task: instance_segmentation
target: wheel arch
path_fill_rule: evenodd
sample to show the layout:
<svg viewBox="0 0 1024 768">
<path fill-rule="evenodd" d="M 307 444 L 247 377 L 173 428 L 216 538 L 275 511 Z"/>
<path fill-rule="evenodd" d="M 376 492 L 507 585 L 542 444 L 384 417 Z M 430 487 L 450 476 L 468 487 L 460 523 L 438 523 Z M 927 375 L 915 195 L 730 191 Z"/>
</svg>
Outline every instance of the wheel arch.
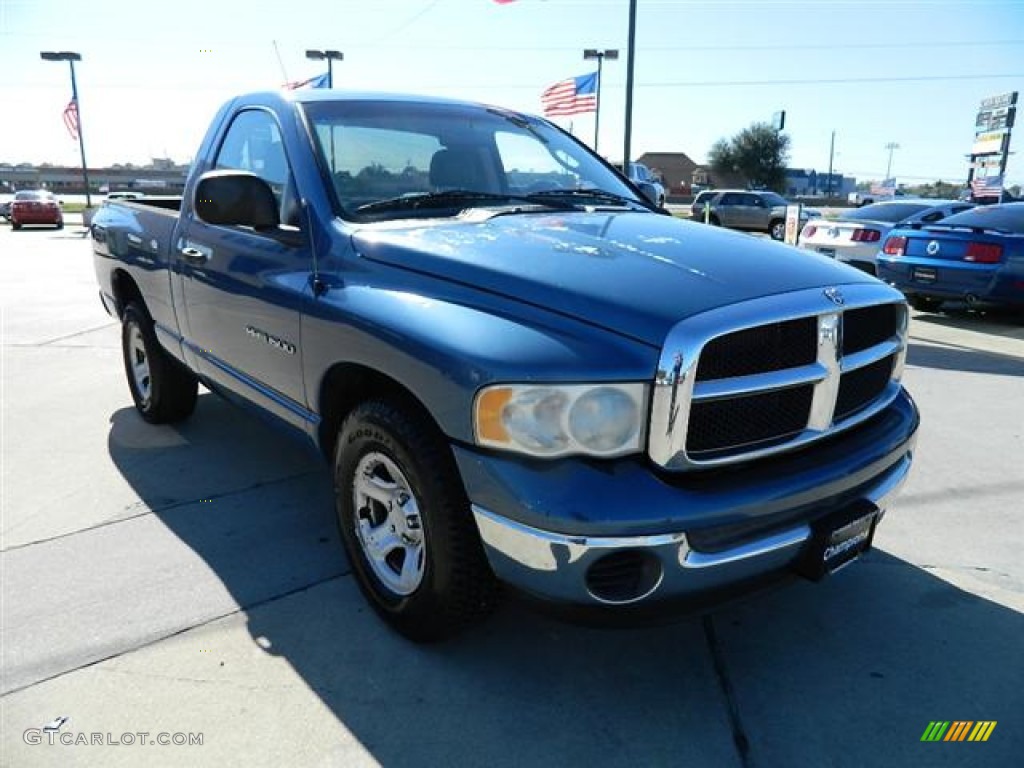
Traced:
<svg viewBox="0 0 1024 768">
<path fill-rule="evenodd" d="M 137 283 L 125 269 L 115 269 L 111 275 L 111 286 L 118 318 L 122 319 L 126 308 L 131 303 L 136 303 L 142 310 L 148 314 L 148 308 Z"/>
<path fill-rule="evenodd" d="M 352 362 L 339 362 L 330 367 L 321 380 L 316 402 L 321 419 L 317 433 L 318 446 L 327 459 L 331 459 L 339 430 L 345 418 L 359 404 L 370 399 L 386 399 L 402 407 L 414 410 L 442 435 L 443 431 L 422 400 L 407 386 L 387 374 L 363 364 Z"/>
</svg>

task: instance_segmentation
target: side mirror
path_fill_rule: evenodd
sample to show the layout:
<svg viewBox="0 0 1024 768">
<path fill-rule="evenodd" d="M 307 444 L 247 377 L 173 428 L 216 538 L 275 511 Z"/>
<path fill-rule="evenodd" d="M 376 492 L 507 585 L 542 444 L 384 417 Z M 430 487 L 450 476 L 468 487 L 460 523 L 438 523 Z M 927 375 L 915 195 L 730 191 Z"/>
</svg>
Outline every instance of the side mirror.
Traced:
<svg viewBox="0 0 1024 768">
<path fill-rule="evenodd" d="M 646 199 L 654 205 L 656 206 L 659 204 L 657 187 L 650 182 L 643 181 L 639 181 L 635 183 Z"/>
<path fill-rule="evenodd" d="M 278 203 L 270 187 L 263 179 L 249 172 L 233 170 L 219 170 L 204 173 L 196 186 L 193 203 L 196 215 L 203 221 L 213 225 L 246 226 L 258 230 L 273 229 L 279 225 Z"/>
</svg>

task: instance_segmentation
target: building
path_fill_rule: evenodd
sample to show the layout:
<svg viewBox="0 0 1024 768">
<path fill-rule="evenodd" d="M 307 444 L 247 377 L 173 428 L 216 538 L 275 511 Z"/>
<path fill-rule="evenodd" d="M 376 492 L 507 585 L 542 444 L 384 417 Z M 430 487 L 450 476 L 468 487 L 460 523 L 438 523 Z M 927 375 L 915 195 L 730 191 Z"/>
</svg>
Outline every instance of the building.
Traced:
<svg viewBox="0 0 1024 768">
<path fill-rule="evenodd" d="M 683 195 L 690 194 L 694 179 L 694 173 L 699 166 L 683 152 L 649 152 L 640 156 L 637 161 L 645 165 L 657 175 L 661 176 L 667 195 Z"/>
<path fill-rule="evenodd" d="M 130 190 L 134 189 L 175 194 L 182 194 L 189 167 L 164 159 L 155 159 L 151 166 L 116 165 L 110 168 L 90 168 L 88 172 L 92 194 L 101 194 L 110 190 Z M 8 165 L 0 164 L 0 190 L 7 191 L 46 188 L 56 193 L 71 194 L 81 194 L 85 192 L 81 167 L 52 166 L 47 164 L 36 166 L 28 164 Z"/>
<path fill-rule="evenodd" d="M 830 180 L 829 173 L 819 173 L 812 169 L 795 169 L 791 168 L 786 170 L 785 194 L 791 197 L 816 197 L 828 195 L 845 198 L 849 193 L 855 191 L 856 185 L 856 180 L 850 177 L 845 177 L 841 174 L 833 173 Z"/>
</svg>

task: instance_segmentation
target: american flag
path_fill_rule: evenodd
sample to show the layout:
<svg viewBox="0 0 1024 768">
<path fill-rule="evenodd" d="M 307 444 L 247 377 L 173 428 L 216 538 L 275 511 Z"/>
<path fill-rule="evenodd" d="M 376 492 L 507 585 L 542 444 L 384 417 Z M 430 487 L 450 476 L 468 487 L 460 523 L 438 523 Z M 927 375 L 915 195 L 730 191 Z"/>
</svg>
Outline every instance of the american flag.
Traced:
<svg viewBox="0 0 1024 768">
<path fill-rule="evenodd" d="M 79 135 L 79 116 L 76 98 L 72 98 L 67 105 L 63 112 L 63 120 L 66 127 L 72 138 L 77 140 Z"/>
<path fill-rule="evenodd" d="M 305 80 L 286 83 L 282 86 L 284 89 L 293 90 L 306 87 L 315 88 L 328 88 L 329 73 L 324 73 Z"/>
<path fill-rule="evenodd" d="M 971 185 L 972 192 L 975 197 L 993 197 L 1001 195 L 1003 184 L 1003 177 L 1001 174 L 992 176 L 976 177 L 972 180 Z"/>
<path fill-rule="evenodd" d="M 598 77 L 597 72 L 588 74 L 558 82 L 546 89 L 541 96 L 543 111 L 546 116 L 553 116 L 570 115 L 597 110 L 597 93 Z"/>
</svg>

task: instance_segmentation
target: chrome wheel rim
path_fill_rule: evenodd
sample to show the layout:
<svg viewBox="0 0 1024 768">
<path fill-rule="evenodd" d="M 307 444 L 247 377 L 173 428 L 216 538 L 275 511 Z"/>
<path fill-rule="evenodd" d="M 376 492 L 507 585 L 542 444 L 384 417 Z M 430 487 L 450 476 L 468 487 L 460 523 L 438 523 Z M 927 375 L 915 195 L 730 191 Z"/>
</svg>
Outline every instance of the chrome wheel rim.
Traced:
<svg viewBox="0 0 1024 768">
<path fill-rule="evenodd" d="M 771 232 L 773 239 L 778 240 L 783 240 L 785 235 L 785 224 L 777 224 L 772 227 L 772 232 Z"/>
<path fill-rule="evenodd" d="M 405 476 L 391 459 L 379 452 L 371 452 L 362 457 L 356 469 L 353 482 L 354 530 L 363 553 L 374 574 L 384 587 L 399 596 L 406 596 L 414 592 L 422 583 L 426 561 L 426 545 L 417 501 Z"/>
<path fill-rule="evenodd" d="M 147 353 L 141 330 L 136 324 L 130 328 L 128 347 L 129 363 L 136 389 L 145 407 L 150 403 L 152 383 Z"/>
</svg>

